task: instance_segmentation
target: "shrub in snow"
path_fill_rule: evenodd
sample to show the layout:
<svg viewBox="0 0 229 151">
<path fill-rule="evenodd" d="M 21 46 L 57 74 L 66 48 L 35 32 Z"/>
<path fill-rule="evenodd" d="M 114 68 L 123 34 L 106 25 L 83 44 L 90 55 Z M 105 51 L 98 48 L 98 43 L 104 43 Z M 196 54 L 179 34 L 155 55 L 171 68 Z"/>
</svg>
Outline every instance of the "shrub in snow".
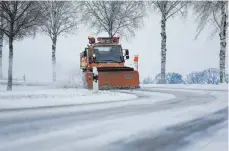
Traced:
<svg viewBox="0 0 229 151">
<path fill-rule="evenodd" d="M 153 82 L 153 83 L 160 84 L 161 78 L 161 74 L 157 74 L 154 79 Z M 167 80 L 167 79 L 166 78 L 166 80 Z"/>
<path fill-rule="evenodd" d="M 226 83 L 228 83 L 228 73 L 226 73 L 225 78 Z"/>
<path fill-rule="evenodd" d="M 220 80 L 219 69 L 211 68 L 198 72 L 193 72 L 187 75 L 187 80 L 186 78 L 187 83 L 192 84 L 219 84 L 220 82 Z M 228 84 L 228 74 L 226 74 L 226 79 L 225 79 Z"/>
<path fill-rule="evenodd" d="M 187 83 L 190 84 L 204 84 L 203 77 L 203 73 L 201 72 L 192 72 L 188 74 L 186 80 Z"/>
<path fill-rule="evenodd" d="M 204 83 L 207 84 L 219 84 L 220 82 L 219 70 L 217 69 L 215 69 L 211 68 L 203 71 L 204 77 L 203 76 L 204 80 Z"/>
<path fill-rule="evenodd" d="M 170 73 L 166 74 L 166 77 L 169 84 L 179 84 L 184 83 L 183 78 L 182 80 L 182 75 L 178 73 Z"/>
<path fill-rule="evenodd" d="M 152 84 L 153 82 L 152 78 L 148 76 L 149 77 L 144 78 L 142 82 L 144 84 Z"/>
<path fill-rule="evenodd" d="M 166 83 L 169 84 L 180 84 L 184 83 L 184 80 L 182 79 L 182 75 L 178 73 L 173 72 L 171 73 L 167 73 L 166 76 Z M 155 76 L 155 80 L 154 78 L 153 83 L 159 84 L 160 83 L 161 75 L 162 74 L 158 74 Z"/>
</svg>

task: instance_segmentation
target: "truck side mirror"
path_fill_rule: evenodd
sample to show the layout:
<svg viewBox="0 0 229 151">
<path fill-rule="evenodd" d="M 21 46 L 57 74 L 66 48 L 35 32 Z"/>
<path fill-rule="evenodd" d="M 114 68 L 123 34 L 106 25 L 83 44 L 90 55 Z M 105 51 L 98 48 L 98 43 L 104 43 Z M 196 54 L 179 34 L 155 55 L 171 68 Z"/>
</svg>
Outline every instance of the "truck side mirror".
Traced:
<svg viewBox="0 0 229 151">
<path fill-rule="evenodd" d="M 127 49 L 122 49 L 125 50 L 125 54 L 124 55 L 126 59 L 129 59 L 129 50 Z"/>
<path fill-rule="evenodd" d="M 89 62 L 91 65 L 92 61 L 92 57 L 89 57 Z"/>
<path fill-rule="evenodd" d="M 87 52 L 88 48 L 85 48 L 84 52 L 83 56 L 84 54 L 84 57 L 87 57 Z"/>
<path fill-rule="evenodd" d="M 128 56 L 129 56 L 129 50 L 127 48 L 125 51 L 125 55 Z"/>
<path fill-rule="evenodd" d="M 86 56 L 87 58 L 87 54 L 86 49 L 83 54 L 85 58 Z"/>
</svg>

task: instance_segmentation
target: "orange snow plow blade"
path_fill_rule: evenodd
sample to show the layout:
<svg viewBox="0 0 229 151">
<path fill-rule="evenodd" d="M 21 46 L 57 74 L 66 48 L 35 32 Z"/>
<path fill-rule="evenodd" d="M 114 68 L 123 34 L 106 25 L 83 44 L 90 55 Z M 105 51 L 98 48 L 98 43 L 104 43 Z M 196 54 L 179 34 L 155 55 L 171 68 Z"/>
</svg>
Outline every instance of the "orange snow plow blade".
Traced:
<svg viewBox="0 0 229 151">
<path fill-rule="evenodd" d="M 138 72 L 133 70 L 133 68 L 125 67 L 104 67 L 102 68 L 98 68 L 98 73 L 99 89 L 128 89 L 139 88 L 139 76 Z"/>
</svg>

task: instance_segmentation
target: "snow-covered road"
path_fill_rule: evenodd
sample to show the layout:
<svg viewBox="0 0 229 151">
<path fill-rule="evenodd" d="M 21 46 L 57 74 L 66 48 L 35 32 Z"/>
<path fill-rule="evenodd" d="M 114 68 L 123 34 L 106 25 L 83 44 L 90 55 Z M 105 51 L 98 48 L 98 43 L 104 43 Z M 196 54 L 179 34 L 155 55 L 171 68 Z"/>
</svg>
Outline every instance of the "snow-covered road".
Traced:
<svg viewBox="0 0 229 151">
<path fill-rule="evenodd" d="M 146 87 L 139 90 L 128 91 L 130 90 L 121 90 L 112 94 L 111 98 L 121 94 L 125 99 L 115 101 L 115 99 L 108 98 L 108 91 L 105 95 L 109 101 L 103 98 L 103 101 L 95 103 L 94 99 L 87 99 L 87 103 L 81 104 L 84 100 L 80 100 L 80 104 L 70 102 L 70 106 L 59 102 L 57 106 L 43 106 L 39 103 L 34 106 L 28 107 L 28 102 L 23 109 L 16 105 L 12 106 L 3 101 L 0 107 L 0 151 L 93 151 L 97 150 L 104 151 L 196 151 L 209 151 L 214 150 L 227 151 L 228 141 L 227 134 L 228 130 L 227 126 L 228 122 L 228 108 L 227 91 L 223 90 L 196 90 L 165 88 L 160 88 Z M 7 98 L 11 95 L 4 94 L 1 98 Z M 56 99 L 51 97 L 50 92 L 47 99 Z M 13 99 L 10 100 L 18 101 Z M 83 97 L 78 98 L 83 99 Z"/>
</svg>

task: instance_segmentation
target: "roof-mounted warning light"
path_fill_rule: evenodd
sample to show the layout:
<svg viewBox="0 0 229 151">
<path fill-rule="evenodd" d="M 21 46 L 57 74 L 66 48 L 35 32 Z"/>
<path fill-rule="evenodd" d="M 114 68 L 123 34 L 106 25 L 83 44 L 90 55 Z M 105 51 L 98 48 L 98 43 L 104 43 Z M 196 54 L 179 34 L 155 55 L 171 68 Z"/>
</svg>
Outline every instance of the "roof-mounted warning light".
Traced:
<svg viewBox="0 0 229 151">
<path fill-rule="evenodd" d="M 89 42 L 91 44 L 95 43 L 95 38 L 90 36 L 88 36 Z"/>
<path fill-rule="evenodd" d="M 119 43 L 119 38 L 121 37 L 98 37 L 97 40 L 98 42 L 103 43 Z"/>
<path fill-rule="evenodd" d="M 113 42 L 115 43 L 119 43 L 119 41 L 120 37 L 112 37 Z"/>
<path fill-rule="evenodd" d="M 104 39 L 102 37 L 98 37 L 97 40 L 98 41 L 102 41 Z"/>
</svg>

